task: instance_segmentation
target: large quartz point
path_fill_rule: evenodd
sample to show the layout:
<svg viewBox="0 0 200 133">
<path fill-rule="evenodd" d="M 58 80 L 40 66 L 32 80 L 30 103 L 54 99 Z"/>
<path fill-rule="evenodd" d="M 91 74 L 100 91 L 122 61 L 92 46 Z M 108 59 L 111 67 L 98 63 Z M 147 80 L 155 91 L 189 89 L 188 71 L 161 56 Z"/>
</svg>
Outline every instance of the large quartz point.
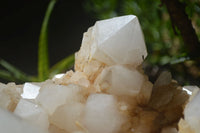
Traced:
<svg viewBox="0 0 200 133">
<path fill-rule="evenodd" d="M 139 22 L 136 16 L 132 15 L 128 15 L 126 16 L 118 17 L 110 19 L 99 21 L 97 21 L 93 27 L 88 30 L 88 33 L 85 33 L 83 41 L 83 45 L 85 45 L 81 47 L 84 49 L 88 49 L 85 47 L 90 47 L 87 51 L 83 52 L 82 52 L 81 56 L 84 55 L 89 55 L 89 60 L 95 59 L 109 65 L 118 64 L 128 64 L 137 66 L 137 65 L 141 64 L 144 59 L 147 55 L 146 47 L 145 44 L 142 31 L 141 30 Z"/>
</svg>

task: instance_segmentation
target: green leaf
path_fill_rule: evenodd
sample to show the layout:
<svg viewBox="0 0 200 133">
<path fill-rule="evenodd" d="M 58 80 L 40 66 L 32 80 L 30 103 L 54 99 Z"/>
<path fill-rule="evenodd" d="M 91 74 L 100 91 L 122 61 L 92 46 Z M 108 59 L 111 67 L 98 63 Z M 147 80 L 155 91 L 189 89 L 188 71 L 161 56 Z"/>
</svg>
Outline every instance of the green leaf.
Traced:
<svg viewBox="0 0 200 133">
<path fill-rule="evenodd" d="M 0 65 L 4 67 L 4 68 L 8 70 L 8 71 L 1 70 L 0 73 L 0 77 L 7 80 L 12 81 L 17 80 L 22 82 L 29 81 L 37 81 L 37 79 L 35 77 L 26 75 L 26 74 L 14 66 L 2 59 L 0 61 Z"/>
<path fill-rule="evenodd" d="M 6 80 L 10 81 L 14 81 L 15 79 L 12 75 L 12 74 L 7 71 L 3 70 L 0 70 L 0 78 Z"/>
<path fill-rule="evenodd" d="M 48 48 L 48 24 L 50 17 L 51 14 L 55 5 L 56 1 L 57 0 L 51 0 L 46 11 L 44 19 L 42 25 L 40 33 L 38 47 L 39 47 L 38 50 L 38 77 L 40 81 L 42 81 L 48 78 L 49 74 L 49 65 Z"/>
<path fill-rule="evenodd" d="M 74 54 L 71 55 L 63 59 L 52 67 L 50 71 L 50 76 L 54 76 L 55 74 L 63 72 L 63 71 L 69 69 L 72 65 L 73 67 L 74 61 L 75 59 L 73 58 L 75 58 L 74 55 Z"/>
</svg>

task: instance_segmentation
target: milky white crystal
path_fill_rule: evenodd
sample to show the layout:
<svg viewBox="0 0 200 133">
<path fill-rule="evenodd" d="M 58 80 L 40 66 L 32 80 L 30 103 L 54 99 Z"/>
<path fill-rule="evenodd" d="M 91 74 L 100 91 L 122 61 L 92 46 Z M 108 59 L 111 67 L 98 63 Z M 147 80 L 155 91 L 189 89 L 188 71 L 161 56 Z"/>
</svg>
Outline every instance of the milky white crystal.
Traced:
<svg viewBox="0 0 200 133">
<path fill-rule="evenodd" d="M 20 100 L 15 110 L 14 109 L 14 114 L 15 114 L 26 120 L 27 120 L 41 128 L 48 130 L 49 123 L 48 119 L 48 115 L 40 106 L 33 102 L 29 101 L 25 99 L 20 99 Z"/>
<path fill-rule="evenodd" d="M 80 130 L 80 127 L 79 127 L 75 124 L 80 121 L 81 115 L 83 111 L 84 107 L 84 104 L 77 102 L 71 102 L 69 103 L 68 103 L 57 108 L 53 115 L 50 117 L 50 121 L 58 127 L 65 130 L 65 131 L 70 132 L 76 131 Z"/>
<path fill-rule="evenodd" d="M 104 69 L 95 81 L 99 88 L 103 90 L 101 91 L 106 91 L 112 94 L 121 95 L 128 95 L 133 96 L 139 93 L 140 90 L 145 79 L 144 78 L 143 74 L 142 74 L 135 69 L 130 69 L 124 66 L 120 65 L 116 65 L 114 66 L 108 67 Z"/>
<path fill-rule="evenodd" d="M 200 90 L 186 106 L 184 112 L 184 118 L 190 126 L 191 128 L 192 129 L 196 132 L 194 133 L 199 133 L 200 129 Z"/>
<path fill-rule="evenodd" d="M 40 88 L 40 86 L 29 83 L 25 83 L 23 89 L 23 93 L 21 94 L 22 98 L 27 99 L 34 99 L 38 96 Z"/>
<path fill-rule="evenodd" d="M 5 133 L 49 133 L 45 130 L 40 128 L 33 125 L 27 121 L 22 119 L 21 118 L 16 116 L 17 115 L 12 114 L 6 110 L 4 110 L 0 108 L 0 132 Z"/>
<path fill-rule="evenodd" d="M 42 106 L 51 116 L 59 105 L 60 106 L 66 103 L 67 100 L 71 101 L 72 100 L 76 98 L 76 94 L 80 91 L 81 88 L 76 85 L 74 85 L 72 84 L 67 86 L 54 84 L 53 83 L 51 84 L 47 84 L 42 86 L 40 93 L 36 99 L 36 102 Z"/>
<path fill-rule="evenodd" d="M 120 128 L 122 123 L 123 123 L 123 117 L 120 113 L 117 106 L 117 102 L 114 96 L 106 94 L 93 94 L 89 96 L 86 103 L 85 110 L 83 118 L 83 123 L 86 127 L 87 130 L 88 128 L 88 132 L 95 133 L 117 133 Z"/>
<path fill-rule="evenodd" d="M 98 60 L 107 64 L 126 64 L 137 65 L 141 64 L 143 60 L 147 55 L 146 48 L 144 40 L 142 31 L 141 30 L 139 22 L 136 16 L 132 15 L 128 15 L 126 16 L 118 17 L 110 19 L 99 21 L 96 22 L 92 30 L 91 37 L 92 39 L 90 43 L 91 43 L 90 59 L 94 59 Z"/>
</svg>

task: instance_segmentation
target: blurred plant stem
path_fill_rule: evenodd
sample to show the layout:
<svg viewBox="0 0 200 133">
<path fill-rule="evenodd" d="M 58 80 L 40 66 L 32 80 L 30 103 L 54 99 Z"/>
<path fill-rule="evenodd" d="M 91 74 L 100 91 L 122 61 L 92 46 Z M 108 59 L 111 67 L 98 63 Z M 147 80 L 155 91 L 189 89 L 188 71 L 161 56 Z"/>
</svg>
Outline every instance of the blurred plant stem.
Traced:
<svg viewBox="0 0 200 133">
<path fill-rule="evenodd" d="M 38 77 L 39 81 L 42 81 L 48 78 L 49 69 L 49 65 L 48 48 L 48 24 L 50 17 L 51 14 L 55 5 L 56 1 L 57 0 L 51 0 L 46 11 L 46 12 L 42 25 L 39 39 L 38 48 Z"/>
</svg>

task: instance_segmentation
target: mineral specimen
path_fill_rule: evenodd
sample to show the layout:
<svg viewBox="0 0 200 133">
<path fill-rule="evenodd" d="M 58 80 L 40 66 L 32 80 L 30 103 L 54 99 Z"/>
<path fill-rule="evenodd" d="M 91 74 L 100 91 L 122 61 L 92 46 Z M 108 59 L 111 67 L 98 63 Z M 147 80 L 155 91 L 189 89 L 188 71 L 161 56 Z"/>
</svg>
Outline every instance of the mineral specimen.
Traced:
<svg viewBox="0 0 200 133">
<path fill-rule="evenodd" d="M 96 133 L 179 133 L 195 133 L 199 133 L 200 122 L 199 113 L 200 94 L 197 87 L 188 86 L 183 88 L 175 81 L 171 79 L 171 74 L 167 72 L 163 72 L 157 80 L 154 85 L 149 81 L 147 75 L 143 74 L 142 63 L 147 55 L 146 47 L 140 25 L 136 16 L 129 15 L 100 21 L 97 21 L 94 26 L 88 29 L 84 36 L 80 50 L 76 53 L 75 62 L 75 71 L 69 71 L 64 74 L 55 75 L 55 77 L 44 82 L 38 83 L 26 83 L 23 85 L 15 85 L 14 83 L 4 84 L 0 83 L 0 131 L 4 133 Z"/>
</svg>

